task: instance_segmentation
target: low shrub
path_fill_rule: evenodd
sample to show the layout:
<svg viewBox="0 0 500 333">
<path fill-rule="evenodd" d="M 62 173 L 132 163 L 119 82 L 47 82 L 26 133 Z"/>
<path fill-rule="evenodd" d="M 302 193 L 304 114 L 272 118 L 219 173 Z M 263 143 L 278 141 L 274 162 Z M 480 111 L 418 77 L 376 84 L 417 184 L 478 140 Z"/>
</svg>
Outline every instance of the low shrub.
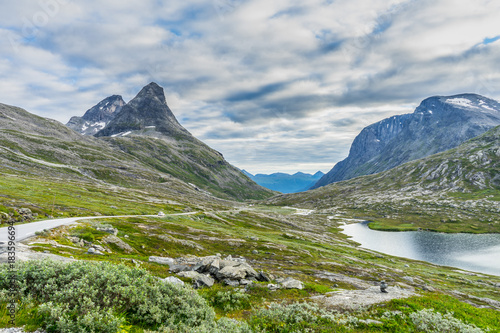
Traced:
<svg viewBox="0 0 500 333">
<path fill-rule="evenodd" d="M 162 327 L 169 328 L 184 327 L 189 328 L 214 325 L 215 321 L 215 314 L 206 301 L 192 289 L 171 284 L 161 281 L 144 270 L 103 262 L 86 262 L 80 261 L 67 264 L 49 261 L 18 262 L 18 289 L 22 298 L 32 298 L 38 305 L 38 313 L 43 317 L 44 327 L 54 332 L 118 332 L 125 322 L 153 328 Z M 9 287 L 7 265 L 0 265 L 0 289 L 2 293 L 2 302 L 6 301 L 6 291 Z"/>
</svg>

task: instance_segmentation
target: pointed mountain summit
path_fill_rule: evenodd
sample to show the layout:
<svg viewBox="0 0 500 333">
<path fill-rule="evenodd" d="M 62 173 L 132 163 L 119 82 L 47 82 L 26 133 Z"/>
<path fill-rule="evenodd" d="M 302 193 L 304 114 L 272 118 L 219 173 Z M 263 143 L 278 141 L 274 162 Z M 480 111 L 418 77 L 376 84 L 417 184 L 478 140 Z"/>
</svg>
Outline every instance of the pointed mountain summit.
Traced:
<svg viewBox="0 0 500 333">
<path fill-rule="evenodd" d="M 120 110 L 126 104 L 121 96 L 117 95 L 113 95 L 103 100 L 93 107 L 85 112 L 85 114 L 81 117 L 72 117 L 66 126 L 84 135 L 93 135 L 104 128 L 115 116 Z"/>
<path fill-rule="evenodd" d="M 348 157 L 338 163 L 311 188 L 314 188 L 364 175 L 372 174 L 391 169 L 404 163 L 454 148 L 466 141 L 484 133 L 494 127 L 500 125 L 500 102 L 475 94 L 460 94 L 452 96 L 435 96 L 426 99 L 415 109 L 414 113 L 395 116 L 388 118 L 364 128 L 352 143 Z"/>
<path fill-rule="evenodd" d="M 174 136 L 178 135 L 185 136 L 192 136 L 185 128 L 180 125 L 167 104 L 163 88 L 153 82 L 143 88 L 137 95 L 137 96 L 124 106 L 121 110 L 107 126 L 95 135 L 99 137 L 106 136 L 125 136 L 137 131 L 142 132 L 136 134 L 146 134 L 152 132 L 157 132 L 169 136 Z"/>
<path fill-rule="evenodd" d="M 155 83 L 150 83 L 141 90 L 134 99 L 127 103 L 108 125 L 95 135 L 125 153 L 132 155 L 140 161 L 161 172 L 166 173 L 187 183 L 198 191 L 207 195 L 213 195 L 228 199 L 258 199 L 268 197 L 274 192 L 257 185 L 240 171 L 225 160 L 222 154 L 211 148 L 190 134 L 177 120 L 167 104 L 163 88 Z"/>
</svg>

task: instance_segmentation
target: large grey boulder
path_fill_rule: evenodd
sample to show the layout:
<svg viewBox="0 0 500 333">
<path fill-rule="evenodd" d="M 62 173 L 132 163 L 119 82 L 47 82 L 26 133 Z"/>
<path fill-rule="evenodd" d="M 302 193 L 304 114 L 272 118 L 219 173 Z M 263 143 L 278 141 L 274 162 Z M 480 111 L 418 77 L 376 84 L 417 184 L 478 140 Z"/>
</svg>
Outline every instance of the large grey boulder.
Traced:
<svg viewBox="0 0 500 333">
<path fill-rule="evenodd" d="M 184 282 L 176 277 L 172 276 L 170 276 L 162 280 L 164 281 L 172 284 L 179 285 L 184 285 Z"/>
<path fill-rule="evenodd" d="M 183 277 L 191 279 L 195 288 L 212 287 L 215 282 L 215 280 L 209 276 L 199 273 L 195 271 L 182 271 L 184 272 L 180 272 L 176 275 Z"/>
<path fill-rule="evenodd" d="M 280 283 L 281 288 L 288 289 L 303 289 L 304 287 L 303 283 L 301 281 L 291 278 L 286 278 L 285 280 Z"/>
<path fill-rule="evenodd" d="M 170 265 L 168 266 L 174 265 L 175 261 L 175 259 L 167 257 L 163 257 L 151 256 L 149 258 L 149 262 L 157 263 L 159 264 L 166 265 Z"/>
<path fill-rule="evenodd" d="M 238 263 L 237 265 L 231 266 L 226 266 L 220 270 L 216 275 L 217 279 L 220 280 L 228 279 L 233 280 L 239 280 L 247 278 L 252 278 L 256 279 L 259 275 L 251 266 L 245 263 Z"/>
</svg>

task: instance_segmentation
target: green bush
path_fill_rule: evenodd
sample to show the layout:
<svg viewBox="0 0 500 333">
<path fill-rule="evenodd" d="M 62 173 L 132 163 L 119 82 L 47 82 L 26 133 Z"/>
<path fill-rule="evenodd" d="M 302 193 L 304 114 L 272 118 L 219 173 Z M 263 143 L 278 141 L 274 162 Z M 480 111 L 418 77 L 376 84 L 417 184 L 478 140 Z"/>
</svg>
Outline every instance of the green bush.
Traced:
<svg viewBox="0 0 500 333">
<path fill-rule="evenodd" d="M 183 327 L 190 328 L 215 324 L 215 314 L 213 309 L 208 306 L 207 302 L 192 289 L 174 285 L 161 281 L 144 270 L 102 262 L 75 262 L 67 264 L 48 261 L 33 261 L 17 263 L 19 291 L 23 298 L 31 298 L 39 305 L 38 312 L 44 319 L 44 326 L 54 332 L 118 332 L 120 327 L 126 322 L 152 328 L 161 327 L 170 328 Z M 7 278 L 8 265 L 0 265 L 0 289 L 4 293 L 10 287 Z"/>
<path fill-rule="evenodd" d="M 256 311 L 252 316 L 249 321 L 250 326 L 257 332 L 274 332 L 278 333 L 299 332 L 343 332 L 351 330 L 353 326 L 357 326 L 358 318 L 348 315 L 338 314 L 326 311 L 313 304 L 305 303 L 296 303 L 288 305 L 283 304 L 271 303 L 268 308 L 263 308 Z"/>
<path fill-rule="evenodd" d="M 246 309 L 250 308 L 250 296 L 239 290 L 235 291 L 231 291 L 218 291 L 210 292 L 205 295 L 204 296 L 212 307 L 219 309 L 225 312 L 229 312 L 242 309 Z"/>
<path fill-rule="evenodd" d="M 473 325 L 469 325 L 464 323 L 458 319 L 454 318 L 452 313 L 448 313 L 444 315 L 431 309 L 424 309 L 410 314 L 409 316 L 416 328 L 417 332 L 434 332 L 438 333 L 445 332 L 474 333 L 481 333 L 485 332 Z"/>
</svg>

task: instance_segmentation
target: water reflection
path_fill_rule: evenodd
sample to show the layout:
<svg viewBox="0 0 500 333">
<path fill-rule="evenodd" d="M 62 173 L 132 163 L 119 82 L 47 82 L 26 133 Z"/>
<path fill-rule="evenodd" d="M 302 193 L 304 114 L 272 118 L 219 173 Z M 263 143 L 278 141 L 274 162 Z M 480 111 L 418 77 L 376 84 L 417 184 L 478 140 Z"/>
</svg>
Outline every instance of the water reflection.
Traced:
<svg viewBox="0 0 500 333">
<path fill-rule="evenodd" d="M 362 247 L 392 255 L 431 262 L 436 264 L 450 266 L 500 276 L 500 234 L 446 234 L 423 231 L 409 232 L 389 232 L 370 230 L 367 225 L 368 221 L 363 223 L 351 224 L 343 227 L 345 234 L 351 236 L 354 241 L 360 243 Z"/>
</svg>

